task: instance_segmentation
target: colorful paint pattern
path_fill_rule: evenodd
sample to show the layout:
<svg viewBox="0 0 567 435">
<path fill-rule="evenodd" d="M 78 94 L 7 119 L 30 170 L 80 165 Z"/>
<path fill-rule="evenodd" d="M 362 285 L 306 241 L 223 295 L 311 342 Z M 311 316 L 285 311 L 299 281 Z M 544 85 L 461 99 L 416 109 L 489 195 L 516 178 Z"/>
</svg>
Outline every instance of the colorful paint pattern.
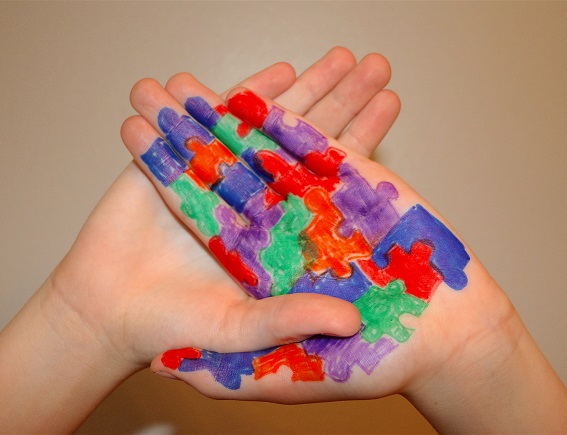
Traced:
<svg viewBox="0 0 567 435">
<path fill-rule="evenodd" d="M 393 183 L 383 181 L 373 186 L 349 163 L 344 152 L 329 145 L 328 139 L 309 124 L 277 107 L 268 107 L 264 100 L 246 90 L 231 98 L 226 106 L 211 107 L 202 97 L 189 97 L 184 105 L 190 116 L 179 115 L 169 108 L 160 110 L 158 122 L 167 142 L 158 138 L 141 157 L 155 177 L 180 198 L 180 209 L 208 239 L 209 250 L 252 297 L 261 298 L 291 293 L 316 293 L 330 295 L 352 302 L 359 309 L 363 322 L 361 330 L 350 338 L 313 337 L 300 343 L 254 352 L 223 354 L 190 348 L 168 351 L 162 357 L 162 363 L 168 368 L 186 372 L 208 370 L 217 382 L 230 389 L 238 389 L 245 375 L 259 379 L 277 372 L 283 365 L 290 370 L 292 381 L 320 381 L 328 377 L 337 382 L 348 381 L 355 366 L 370 375 L 382 359 L 411 337 L 413 330 L 402 323 L 399 318 L 406 313 L 418 318 L 427 307 L 437 287 L 443 282 L 456 291 L 467 285 L 465 267 L 470 259 L 463 245 L 447 227 L 418 203 L 400 215 L 395 205 L 399 193 Z"/>
</svg>

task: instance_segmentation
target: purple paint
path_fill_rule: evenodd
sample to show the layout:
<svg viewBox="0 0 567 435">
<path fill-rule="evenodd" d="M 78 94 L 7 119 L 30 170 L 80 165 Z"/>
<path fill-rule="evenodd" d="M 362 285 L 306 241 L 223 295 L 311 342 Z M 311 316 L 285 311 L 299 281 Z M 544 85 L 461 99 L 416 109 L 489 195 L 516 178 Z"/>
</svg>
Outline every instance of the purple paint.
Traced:
<svg viewBox="0 0 567 435">
<path fill-rule="evenodd" d="M 206 100 L 201 97 L 198 96 L 194 97 L 190 97 L 186 100 L 185 105 L 187 112 L 197 120 L 201 124 L 210 130 L 213 128 L 220 118 L 220 115 L 210 106 Z"/>
<path fill-rule="evenodd" d="M 206 129 L 192 118 L 185 115 L 181 116 L 171 108 L 163 107 L 158 114 L 158 123 L 160 128 L 165 135 L 168 141 L 179 155 L 188 161 L 191 160 L 195 153 L 189 150 L 185 145 L 187 140 L 191 138 L 195 138 L 204 144 L 210 144 L 214 138 Z"/>
<path fill-rule="evenodd" d="M 283 118 L 285 113 L 281 108 L 273 107 L 270 111 L 263 125 L 262 130 L 282 147 L 297 157 L 302 158 L 312 151 L 324 152 L 328 146 L 328 141 L 326 137 L 304 121 L 300 119 L 296 119 L 296 125 L 292 126 L 285 123 Z"/>
<path fill-rule="evenodd" d="M 271 275 L 264 269 L 259 260 L 259 251 L 270 245 L 270 237 L 269 228 L 255 225 L 245 226 L 238 223 L 236 215 L 233 210 L 225 206 L 218 206 L 215 211 L 215 215 L 221 227 L 220 236 L 227 249 L 233 251 L 237 251 L 240 255 L 243 261 L 256 275 L 258 279 L 258 284 L 254 287 L 244 284 L 247 291 L 257 299 L 269 297 L 271 293 L 272 279 Z"/>
<path fill-rule="evenodd" d="M 340 176 L 343 183 L 336 193 L 332 194 L 332 200 L 341 212 L 345 219 L 338 231 L 345 237 L 351 237 L 355 230 L 359 230 L 369 244 L 373 246 L 381 240 L 395 224 L 399 220 L 399 216 L 391 201 L 398 198 L 398 192 L 392 183 L 386 182 L 380 182 L 375 189 L 350 165 L 343 163 L 340 168 Z"/>
<path fill-rule="evenodd" d="M 380 338 L 376 343 L 369 343 L 362 339 L 360 332 L 353 336 L 348 338 L 338 338 L 321 336 L 308 339 L 301 343 L 302 346 L 308 354 L 317 354 L 322 358 L 324 365 L 324 372 L 335 381 L 340 382 L 345 382 L 351 377 L 353 366 L 359 366 L 366 374 L 371 374 L 383 358 L 395 349 L 398 345 L 391 339 L 384 337 Z"/>
</svg>

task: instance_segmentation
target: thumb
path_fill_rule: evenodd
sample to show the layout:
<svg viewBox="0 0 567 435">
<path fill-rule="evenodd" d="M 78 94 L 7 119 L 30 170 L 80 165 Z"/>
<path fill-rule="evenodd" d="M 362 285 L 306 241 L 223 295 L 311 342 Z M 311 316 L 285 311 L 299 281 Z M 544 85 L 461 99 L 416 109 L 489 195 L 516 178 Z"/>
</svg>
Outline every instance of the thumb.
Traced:
<svg viewBox="0 0 567 435">
<path fill-rule="evenodd" d="M 258 300 L 248 299 L 239 311 L 233 311 L 234 316 L 232 320 L 240 335 L 233 338 L 251 350 L 260 349 L 293 342 L 299 342 L 313 335 L 350 336 L 355 334 L 361 327 L 361 321 L 360 314 L 354 305 L 339 298 L 318 294 L 300 293 L 278 296 Z"/>
</svg>

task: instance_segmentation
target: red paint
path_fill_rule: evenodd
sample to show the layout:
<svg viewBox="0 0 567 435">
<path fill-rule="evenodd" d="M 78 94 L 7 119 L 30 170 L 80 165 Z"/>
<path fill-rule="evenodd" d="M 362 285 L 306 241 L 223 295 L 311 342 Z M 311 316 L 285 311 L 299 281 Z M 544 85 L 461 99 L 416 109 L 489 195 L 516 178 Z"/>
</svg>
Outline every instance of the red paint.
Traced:
<svg viewBox="0 0 567 435">
<path fill-rule="evenodd" d="M 225 246 L 222 240 L 219 236 L 214 236 L 209 241 L 208 245 L 210 250 L 230 274 L 239 282 L 254 286 L 258 285 L 258 279 L 256 275 L 243 261 L 238 252 L 234 251 L 228 251 Z"/>
<path fill-rule="evenodd" d="M 431 267 L 430 259 L 433 249 L 426 244 L 419 242 L 415 242 L 412 247 L 410 252 L 406 253 L 399 245 L 395 245 L 388 251 L 389 263 L 385 268 L 381 269 L 370 259 L 357 260 L 357 263 L 365 275 L 374 283 L 381 287 L 385 287 L 390 282 L 396 279 L 401 279 L 405 283 L 407 293 L 429 302 L 436 288 L 439 286 L 443 279 L 442 275 Z"/>
<path fill-rule="evenodd" d="M 320 381 L 324 380 L 325 375 L 322 368 L 322 359 L 317 355 L 308 355 L 303 348 L 296 344 L 290 344 L 279 347 L 269 354 L 254 359 L 253 363 L 255 378 L 257 380 L 269 374 L 275 374 L 283 366 L 289 367 L 292 371 L 292 381 Z"/>
<path fill-rule="evenodd" d="M 328 147 L 324 153 L 316 152 L 314 151 L 307 154 L 304 158 L 304 165 L 314 172 L 320 175 L 330 177 L 338 177 L 338 168 L 346 156 L 346 153 L 334 147 Z"/>
<path fill-rule="evenodd" d="M 276 205 L 280 202 L 284 200 L 284 198 L 273 190 L 269 189 L 266 189 L 265 197 L 265 201 L 268 209 Z"/>
<path fill-rule="evenodd" d="M 208 186 L 203 182 L 191 168 L 188 168 L 185 172 L 185 174 L 191 178 L 197 185 L 200 188 L 204 190 L 208 190 Z"/>
<path fill-rule="evenodd" d="M 220 104 L 213 109 L 221 116 L 223 116 L 228 113 L 229 113 L 227 106 Z"/>
<path fill-rule="evenodd" d="M 243 138 L 249 134 L 252 129 L 251 125 L 243 121 L 238 126 L 236 132 L 240 138 Z"/>
<path fill-rule="evenodd" d="M 349 262 L 362 258 L 369 258 L 373 252 L 359 231 L 355 231 L 352 236 L 347 238 L 341 235 L 338 230 L 344 218 L 341 212 L 332 202 L 329 193 L 323 189 L 317 187 L 310 190 L 304 195 L 304 202 L 308 209 L 315 214 L 305 233 L 316 248 L 316 258 L 307 258 L 310 269 L 317 273 L 329 269 L 333 269 L 337 276 L 342 277 L 348 276 L 353 272 Z"/>
<path fill-rule="evenodd" d="M 292 165 L 276 153 L 269 151 L 259 151 L 256 155 L 256 159 L 264 171 L 272 175 L 274 181 L 268 184 L 270 187 L 282 195 L 286 196 L 291 193 L 302 198 L 308 190 L 314 187 L 321 187 L 328 191 L 333 191 L 335 186 L 340 180 L 336 177 L 322 177 L 311 172 L 299 163 Z"/>
<path fill-rule="evenodd" d="M 190 347 L 181 349 L 174 350 L 170 350 L 164 353 L 161 358 L 161 361 L 164 366 L 170 369 L 178 369 L 183 359 L 196 359 L 200 358 L 202 354 L 200 350 L 193 348 Z"/>
<path fill-rule="evenodd" d="M 221 164 L 234 165 L 237 161 L 236 157 L 218 140 L 213 140 L 208 146 L 193 138 L 186 141 L 186 147 L 195 154 L 190 163 L 193 170 L 202 181 L 210 185 L 214 184 L 221 177 L 220 168 Z"/>
<path fill-rule="evenodd" d="M 410 253 L 406 253 L 400 246 L 394 245 L 389 252 L 390 261 L 384 270 L 395 279 L 399 279 L 403 280 L 406 286 L 406 292 L 426 301 L 429 301 L 434 291 L 443 280 L 443 276 L 431 267 L 430 258 L 434 248 L 420 242 L 415 242 L 412 247 Z"/>
<path fill-rule="evenodd" d="M 390 282 L 393 280 L 392 276 L 388 274 L 385 270 L 380 268 L 376 265 L 372 259 L 361 259 L 356 262 L 364 274 L 375 284 L 383 288 Z"/>
<path fill-rule="evenodd" d="M 268 114 L 268 108 L 265 102 L 258 96 L 250 91 L 246 90 L 236 94 L 228 100 L 228 107 L 231 113 L 240 118 L 245 119 L 253 126 L 260 130 Z"/>
</svg>

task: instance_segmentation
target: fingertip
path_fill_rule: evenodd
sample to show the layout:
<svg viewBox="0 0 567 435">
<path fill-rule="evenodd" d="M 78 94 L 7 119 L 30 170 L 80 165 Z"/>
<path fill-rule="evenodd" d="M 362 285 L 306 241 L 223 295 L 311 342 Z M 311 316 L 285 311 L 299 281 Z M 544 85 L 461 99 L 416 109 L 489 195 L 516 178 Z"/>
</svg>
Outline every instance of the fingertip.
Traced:
<svg viewBox="0 0 567 435">
<path fill-rule="evenodd" d="M 148 93 L 148 92 L 157 87 L 161 87 L 161 85 L 156 79 L 150 78 L 143 78 L 134 84 L 130 92 L 130 96 L 129 96 L 131 104 L 134 106 L 140 98 Z"/>
<path fill-rule="evenodd" d="M 359 64 L 362 69 L 361 70 L 359 79 L 366 84 L 377 84 L 381 87 L 383 87 L 390 81 L 391 75 L 391 67 L 389 62 L 386 57 L 378 53 L 369 53 L 361 60 Z"/>
<path fill-rule="evenodd" d="M 173 88 L 173 89 L 177 88 L 180 84 L 187 83 L 187 81 L 196 81 L 196 78 L 191 74 L 187 72 L 180 72 L 170 77 L 166 83 L 165 88 L 168 91 Z"/>
<path fill-rule="evenodd" d="M 356 58 L 352 52 L 348 48 L 341 46 L 335 46 L 328 51 L 326 55 L 331 57 L 335 59 L 343 65 L 348 66 L 353 69 L 356 64 Z"/>
</svg>

